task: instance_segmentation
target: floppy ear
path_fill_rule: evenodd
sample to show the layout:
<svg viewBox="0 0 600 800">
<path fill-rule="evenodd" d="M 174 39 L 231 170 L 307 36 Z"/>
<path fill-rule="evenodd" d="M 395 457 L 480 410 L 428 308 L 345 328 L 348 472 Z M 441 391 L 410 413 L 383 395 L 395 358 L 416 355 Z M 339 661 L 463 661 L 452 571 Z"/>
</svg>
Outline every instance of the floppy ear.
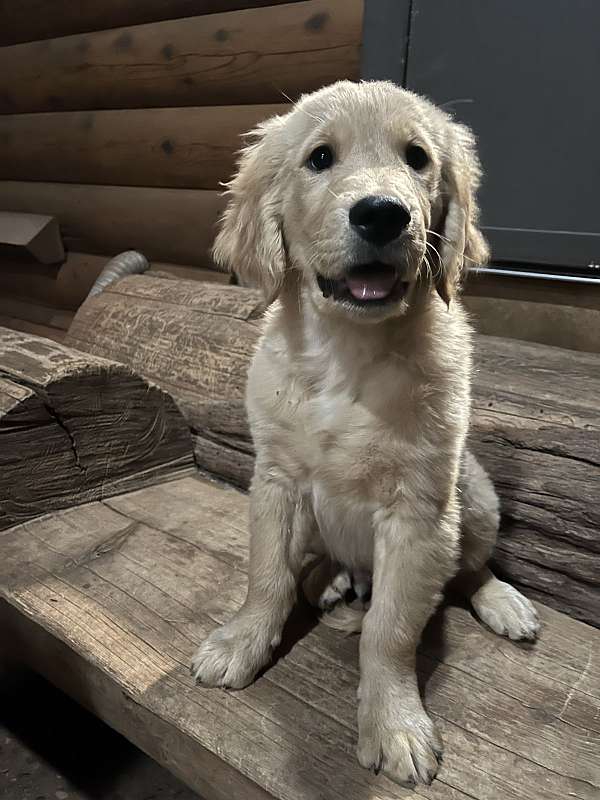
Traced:
<svg viewBox="0 0 600 800">
<path fill-rule="evenodd" d="M 476 192 L 480 183 L 481 171 L 475 147 L 475 139 L 470 129 L 460 123 L 450 122 L 447 150 L 442 167 L 444 204 L 439 233 L 444 237 L 440 241 L 440 249 L 442 268 L 436 279 L 436 288 L 440 296 L 448 306 L 457 293 L 465 263 L 485 264 L 489 257 L 489 248 L 479 228 L 479 210 L 476 199 Z"/>
<path fill-rule="evenodd" d="M 277 178 L 282 161 L 278 151 L 278 133 L 284 122 L 284 117 L 275 117 L 261 124 L 246 136 L 253 141 L 241 152 L 235 176 L 227 185 L 226 194 L 228 201 L 213 248 L 213 256 L 217 264 L 236 274 L 242 285 L 260 287 L 263 291 L 268 304 L 275 299 L 282 286 L 286 263 L 280 212 L 280 183 Z"/>
</svg>

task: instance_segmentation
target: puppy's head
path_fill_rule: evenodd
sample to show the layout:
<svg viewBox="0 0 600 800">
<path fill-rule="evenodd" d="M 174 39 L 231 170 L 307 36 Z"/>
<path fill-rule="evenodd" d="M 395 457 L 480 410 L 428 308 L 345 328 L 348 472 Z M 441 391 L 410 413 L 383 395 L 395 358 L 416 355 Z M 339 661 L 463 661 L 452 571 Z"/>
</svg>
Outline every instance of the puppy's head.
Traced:
<svg viewBox="0 0 600 800">
<path fill-rule="evenodd" d="M 340 82 L 301 99 L 287 115 L 270 119 L 248 135 L 253 139 L 241 156 L 238 172 L 228 186 L 229 201 L 214 248 L 216 261 L 237 273 L 245 284 L 261 286 L 268 302 L 276 297 L 290 273 L 300 273 L 305 291 L 320 311 L 373 321 L 403 314 L 417 295 L 417 287 L 430 285 L 448 304 L 456 292 L 465 258 L 481 264 L 487 259 L 487 247 L 477 227 L 478 211 L 474 196 L 481 175 L 471 132 L 426 100 L 387 82 Z"/>
</svg>

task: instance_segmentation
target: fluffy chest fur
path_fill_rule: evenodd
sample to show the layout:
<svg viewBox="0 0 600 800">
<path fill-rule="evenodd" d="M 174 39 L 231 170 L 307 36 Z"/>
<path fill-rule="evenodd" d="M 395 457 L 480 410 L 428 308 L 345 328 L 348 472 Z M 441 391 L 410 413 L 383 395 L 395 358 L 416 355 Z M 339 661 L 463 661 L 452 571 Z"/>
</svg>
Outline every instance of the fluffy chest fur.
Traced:
<svg viewBox="0 0 600 800">
<path fill-rule="evenodd" d="M 249 376 L 249 413 L 259 464 L 276 478 L 293 482 L 301 495 L 310 496 L 322 536 L 329 550 L 343 563 L 368 566 L 372 549 L 372 516 L 377 509 L 390 508 L 401 502 L 417 509 L 422 502 L 443 503 L 453 486 L 468 424 L 469 358 L 468 329 L 459 309 L 451 314 L 438 303 L 414 318 L 374 329 L 321 320 L 301 305 L 295 317 L 276 308 L 268 324 Z M 440 337 L 440 324 L 445 326 L 444 337 Z"/>
</svg>

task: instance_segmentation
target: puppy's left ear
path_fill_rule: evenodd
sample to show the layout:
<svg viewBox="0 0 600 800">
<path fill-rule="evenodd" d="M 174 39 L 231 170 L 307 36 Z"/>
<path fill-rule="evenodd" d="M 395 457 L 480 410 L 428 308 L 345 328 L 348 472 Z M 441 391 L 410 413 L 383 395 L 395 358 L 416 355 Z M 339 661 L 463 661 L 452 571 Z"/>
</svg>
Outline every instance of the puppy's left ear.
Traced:
<svg viewBox="0 0 600 800">
<path fill-rule="evenodd" d="M 442 175 L 444 199 L 442 216 L 439 233 L 444 237 L 439 240 L 442 268 L 436 279 L 436 290 L 447 306 L 457 293 L 466 262 L 470 264 L 485 264 L 490 256 L 488 246 L 479 228 L 479 208 L 477 204 L 476 195 L 481 176 L 481 169 L 476 150 L 475 138 L 470 129 L 460 123 L 450 122 L 447 140 L 447 150 L 442 167 Z"/>
<path fill-rule="evenodd" d="M 228 201 L 213 248 L 213 257 L 217 263 L 238 276 L 241 285 L 262 288 L 267 305 L 276 298 L 282 288 L 286 264 L 286 257 L 283 239 L 281 212 L 281 182 L 278 175 L 282 162 L 280 132 L 286 117 L 274 117 L 261 124 L 246 135 L 250 142 L 241 153 L 236 174 L 227 185 L 226 194 Z"/>
</svg>

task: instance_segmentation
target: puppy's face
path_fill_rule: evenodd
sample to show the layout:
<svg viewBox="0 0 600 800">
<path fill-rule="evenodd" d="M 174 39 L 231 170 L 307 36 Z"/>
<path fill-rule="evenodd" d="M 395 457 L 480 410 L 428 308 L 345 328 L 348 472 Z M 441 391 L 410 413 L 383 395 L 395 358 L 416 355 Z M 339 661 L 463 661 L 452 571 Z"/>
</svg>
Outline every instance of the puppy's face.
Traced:
<svg viewBox="0 0 600 800">
<path fill-rule="evenodd" d="M 469 132 L 427 101 L 389 83 L 339 83 L 303 98 L 288 115 L 271 120 L 257 130 L 258 140 L 243 153 L 238 174 L 230 185 L 231 200 L 215 248 L 216 259 L 227 264 L 247 281 L 261 284 L 269 297 L 274 297 L 291 269 L 301 274 L 307 295 L 323 314 L 342 314 L 356 319 L 376 322 L 405 312 L 415 295 L 417 285 L 432 285 L 448 302 L 453 294 L 465 252 L 470 249 L 482 261 L 486 248 L 475 226 L 476 214 L 473 193 L 479 174 Z"/>
<path fill-rule="evenodd" d="M 291 263 L 302 272 L 313 300 L 324 313 L 334 311 L 375 320 L 404 312 L 421 271 L 440 270 L 434 242 L 428 253 L 427 240 L 429 226 L 440 222 L 440 153 L 418 99 L 400 90 L 370 91 L 367 84 L 347 86 L 340 97 L 323 92 L 305 100 L 288 124 L 297 147 L 290 151 L 289 184 L 283 196 L 283 229 Z"/>
</svg>

